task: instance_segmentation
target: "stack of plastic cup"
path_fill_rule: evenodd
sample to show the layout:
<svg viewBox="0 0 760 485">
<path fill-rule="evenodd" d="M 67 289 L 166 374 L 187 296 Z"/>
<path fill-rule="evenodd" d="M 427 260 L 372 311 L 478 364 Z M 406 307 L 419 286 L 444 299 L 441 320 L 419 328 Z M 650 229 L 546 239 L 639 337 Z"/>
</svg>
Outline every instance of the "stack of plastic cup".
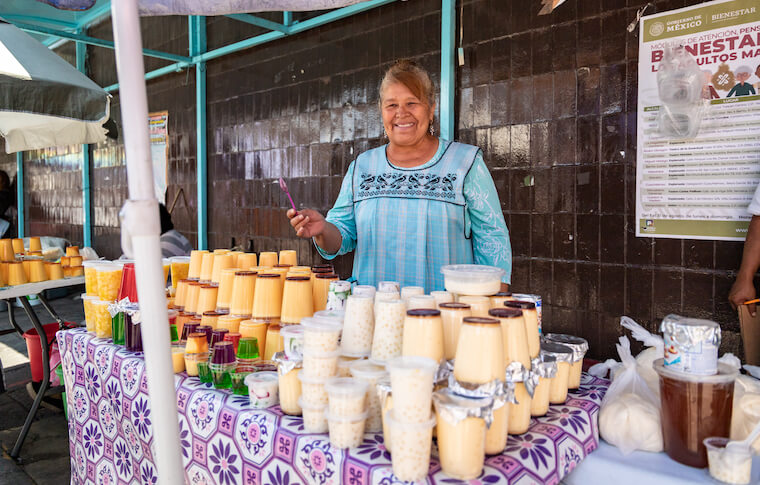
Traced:
<svg viewBox="0 0 760 485">
<path fill-rule="evenodd" d="M 279 403 L 278 394 L 278 377 L 276 372 L 266 372 L 255 372 L 248 375 L 245 379 L 245 384 L 248 388 L 251 406 L 258 409 L 266 409 Z"/>
<path fill-rule="evenodd" d="M 326 414 L 331 444 L 338 448 L 354 448 L 362 442 L 367 414 L 367 408 L 366 395 L 369 387 L 367 383 L 351 378 L 343 378 L 335 377 L 328 380 L 325 386 L 328 396 L 328 410 Z"/>
<path fill-rule="evenodd" d="M 254 370 L 253 366 L 255 362 L 260 360 L 260 352 L 258 342 L 256 338 L 240 338 L 237 347 L 236 356 L 237 354 L 237 370 L 243 372 L 251 372 Z"/>
<path fill-rule="evenodd" d="M 82 294 L 81 296 L 83 303 L 86 328 L 88 332 L 95 333 L 95 324 L 96 320 L 95 313 L 93 307 L 93 302 L 99 300 L 97 296 L 93 296 L 85 294 Z"/>
<path fill-rule="evenodd" d="M 227 329 L 219 329 L 217 330 L 213 330 L 211 339 L 210 344 L 209 344 L 212 349 L 216 343 L 220 342 L 225 340 L 224 337 L 230 331 Z M 235 347 L 234 344 L 233 347 Z"/>
<path fill-rule="evenodd" d="M 416 481 L 425 478 L 428 472 L 433 428 L 435 424 L 435 417 L 431 412 L 434 375 L 439 364 L 430 358 L 415 356 L 402 356 L 391 359 L 388 363 L 392 388 L 393 406 L 385 416 L 390 436 L 386 436 L 392 447 L 392 466 L 394 475 L 399 479 L 405 481 Z"/>
<path fill-rule="evenodd" d="M 226 389 L 232 386 L 230 374 L 235 372 L 237 365 L 235 357 L 234 348 L 231 342 L 219 342 L 214 346 L 209 368 L 212 374 L 214 386 L 220 389 Z"/>
<path fill-rule="evenodd" d="M 198 362 L 207 362 L 209 357 L 209 347 L 204 333 L 192 333 L 188 335 L 185 350 L 185 365 L 188 376 L 199 376 Z"/>
<path fill-rule="evenodd" d="M 256 338 L 259 345 L 259 348 L 262 355 L 264 354 L 266 347 L 266 341 L 267 331 L 270 321 L 266 319 L 248 319 L 240 322 L 239 327 L 239 332 L 243 338 Z"/>
<path fill-rule="evenodd" d="M 365 426 L 366 432 L 378 432 L 382 431 L 382 413 L 378 393 L 376 389 L 377 382 L 388 377 L 388 373 L 384 366 L 368 360 L 356 360 L 350 364 L 350 371 L 354 378 L 359 381 L 367 384 L 367 410 L 368 414 Z"/>
<path fill-rule="evenodd" d="M 214 311 L 207 311 L 202 314 L 201 320 L 201 324 L 211 326 L 216 331 L 218 318 L 224 314 L 220 312 Z"/>
<path fill-rule="evenodd" d="M 304 418 L 304 425 L 307 432 L 322 433 L 327 432 L 327 422 L 325 414 L 325 407 L 328 401 L 325 385 L 328 379 L 336 375 L 339 352 L 338 347 L 338 341 L 342 325 L 337 321 L 328 319 L 306 318 L 302 320 L 301 325 L 303 329 L 303 359 L 302 370 L 298 373 L 302 388 L 302 392 L 300 404 Z"/>
<path fill-rule="evenodd" d="M 370 295 L 353 294 L 348 296 L 345 309 L 345 316 L 344 325 L 341 342 L 341 348 L 344 355 L 359 357 L 365 357 L 370 355 L 372 344 L 374 328 L 374 292 Z"/>
<path fill-rule="evenodd" d="M 195 332 L 199 324 L 195 322 L 189 321 L 183 325 L 182 333 L 180 339 L 182 341 L 187 341 L 189 335 Z"/>
<path fill-rule="evenodd" d="M 211 343 L 212 334 L 213 336 L 213 331 L 212 327 L 205 325 L 198 325 L 195 330 L 195 332 L 202 333 L 206 335 L 207 342 Z"/>
<path fill-rule="evenodd" d="M 110 338 L 112 329 L 112 318 L 108 310 L 108 306 L 114 302 L 99 300 L 94 300 L 91 307 L 94 311 L 95 319 L 95 333 L 98 338 Z"/>
</svg>

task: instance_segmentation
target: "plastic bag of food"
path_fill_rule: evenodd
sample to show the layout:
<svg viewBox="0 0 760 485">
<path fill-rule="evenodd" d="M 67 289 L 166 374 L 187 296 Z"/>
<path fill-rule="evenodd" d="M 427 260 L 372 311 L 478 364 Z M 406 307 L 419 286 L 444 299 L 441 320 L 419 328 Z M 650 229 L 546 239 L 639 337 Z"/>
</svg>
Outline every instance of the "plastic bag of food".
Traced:
<svg viewBox="0 0 760 485">
<path fill-rule="evenodd" d="M 601 438 L 619 449 L 625 456 L 636 450 L 655 452 L 663 452 L 663 441 L 660 420 L 660 408 L 659 399 L 639 371 L 640 367 L 631 353 L 628 337 L 622 336 L 616 346 L 621 360 L 621 367 L 609 388 L 602 402 L 599 417 L 599 427 Z"/>
<path fill-rule="evenodd" d="M 670 138 L 692 138 L 697 135 L 702 118 L 705 104 L 702 94 L 702 89 L 704 85 L 704 76 L 694 57 L 680 45 L 673 47 L 665 47 L 663 57 L 658 66 L 657 77 L 658 93 L 661 101 L 658 114 L 659 131 L 661 135 Z"/>
<path fill-rule="evenodd" d="M 644 379 L 655 396 L 659 397 L 659 378 L 653 367 L 653 362 L 658 359 L 663 357 L 664 353 L 664 341 L 662 337 L 651 333 L 626 315 L 621 318 L 621 326 L 631 331 L 632 337 L 638 341 L 643 343 L 647 348 L 638 354 L 636 360 L 639 367 L 639 372 Z"/>
</svg>

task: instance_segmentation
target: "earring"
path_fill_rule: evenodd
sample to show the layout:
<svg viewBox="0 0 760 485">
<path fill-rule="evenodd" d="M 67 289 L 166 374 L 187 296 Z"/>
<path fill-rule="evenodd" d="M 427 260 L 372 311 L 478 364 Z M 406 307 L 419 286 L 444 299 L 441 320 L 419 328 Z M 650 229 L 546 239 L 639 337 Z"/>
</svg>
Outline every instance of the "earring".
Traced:
<svg viewBox="0 0 760 485">
<path fill-rule="evenodd" d="M 387 141 L 388 140 L 388 136 L 386 131 L 384 129 L 383 131 L 383 135 L 382 139 Z"/>
<path fill-rule="evenodd" d="M 429 125 L 429 129 L 428 131 L 431 136 L 433 136 L 435 135 L 435 131 L 432 121 Z"/>
</svg>

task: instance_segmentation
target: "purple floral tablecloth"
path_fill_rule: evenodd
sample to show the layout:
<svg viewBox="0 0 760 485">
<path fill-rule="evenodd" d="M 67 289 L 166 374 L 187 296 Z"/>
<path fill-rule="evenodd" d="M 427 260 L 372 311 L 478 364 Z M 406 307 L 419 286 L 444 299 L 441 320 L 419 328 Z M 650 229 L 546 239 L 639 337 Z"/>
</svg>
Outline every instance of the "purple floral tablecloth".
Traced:
<svg viewBox="0 0 760 485">
<path fill-rule="evenodd" d="M 248 398 L 216 390 L 183 373 L 175 376 L 180 425 L 180 442 L 186 473 L 186 482 L 192 484 L 250 485 L 339 484 L 361 485 L 376 484 L 388 485 L 402 483 L 392 474 L 390 456 L 384 446 L 382 433 L 368 433 L 361 446 L 350 450 L 340 450 L 330 447 L 328 435 L 305 433 L 301 417 L 285 416 L 277 406 L 263 411 L 251 408 Z M 151 408 L 142 353 L 129 352 L 107 340 L 96 338 L 81 328 L 58 332 L 67 395 L 72 484 L 156 484 Z M 471 484 L 556 484 L 598 446 L 597 416 L 600 402 L 610 383 L 584 374 L 581 389 L 570 394 L 565 405 L 551 407 L 547 416 L 533 420 L 529 432 L 519 436 L 510 436 L 504 454 L 487 457 L 483 474 Z M 441 471 L 434 444 L 427 484 L 465 483 L 448 477 Z"/>
</svg>

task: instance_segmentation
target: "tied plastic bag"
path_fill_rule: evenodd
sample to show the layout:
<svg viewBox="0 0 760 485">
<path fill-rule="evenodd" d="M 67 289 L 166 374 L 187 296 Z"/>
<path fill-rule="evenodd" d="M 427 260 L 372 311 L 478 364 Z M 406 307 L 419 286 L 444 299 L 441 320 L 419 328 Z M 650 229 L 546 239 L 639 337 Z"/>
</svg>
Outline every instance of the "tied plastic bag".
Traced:
<svg viewBox="0 0 760 485">
<path fill-rule="evenodd" d="M 694 57 L 680 45 L 676 47 L 665 47 L 663 57 L 658 66 L 657 77 L 658 91 L 661 103 L 658 117 L 659 131 L 661 135 L 670 138 L 692 138 L 697 135 L 703 114 L 705 102 L 702 96 L 702 90 L 704 83 L 704 76 Z"/>
<path fill-rule="evenodd" d="M 631 331 L 632 337 L 638 341 L 644 344 L 647 348 L 640 353 L 636 358 L 640 374 L 647 383 L 651 391 L 659 398 L 659 378 L 653 367 L 653 362 L 658 359 L 663 357 L 664 353 L 664 341 L 662 337 L 651 333 L 626 315 L 621 318 L 621 326 Z"/>
<path fill-rule="evenodd" d="M 759 374 L 760 368 L 754 366 L 746 365 L 744 367 L 751 375 L 739 375 L 736 382 L 734 390 L 734 398 L 732 411 L 731 430 L 730 438 L 733 440 L 742 440 L 746 438 L 760 419 L 760 381 L 756 378 Z M 756 452 L 760 454 L 760 437 L 752 445 Z"/>
<path fill-rule="evenodd" d="M 620 449 L 623 454 L 627 455 L 636 450 L 655 452 L 663 452 L 663 441 L 660 420 L 660 409 L 659 398 L 653 393 L 648 384 L 639 372 L 639 365 L 632 355 L 628 338 L 623 335 L 616 346 L 621 360 L 621 366 L 602 402 L 599 417 L 599 427 L 601 438 Z"/>
</svg>

